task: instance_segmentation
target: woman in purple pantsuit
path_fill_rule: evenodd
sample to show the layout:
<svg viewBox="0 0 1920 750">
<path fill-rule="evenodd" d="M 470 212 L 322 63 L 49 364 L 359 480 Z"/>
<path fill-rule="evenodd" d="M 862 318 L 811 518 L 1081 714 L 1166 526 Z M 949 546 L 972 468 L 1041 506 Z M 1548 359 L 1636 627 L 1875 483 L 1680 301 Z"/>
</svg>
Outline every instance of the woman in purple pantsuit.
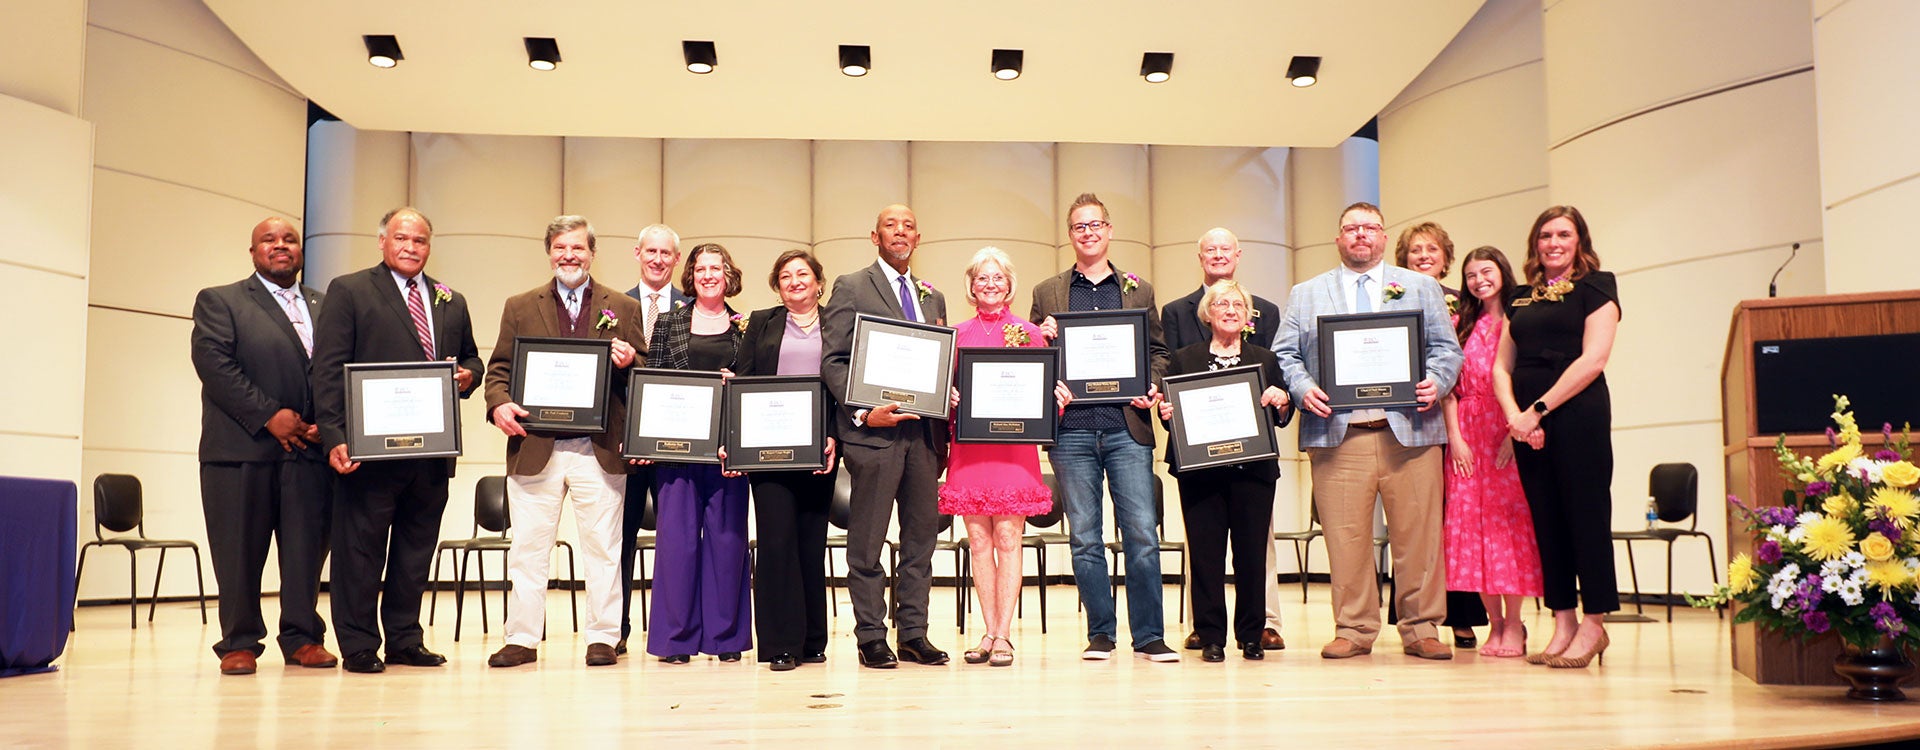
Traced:
<svg viewBox="0 0 1920 750">
<path fill-rule="evenodd" d="M 717 654 L 721 661 L 737 662 L 751 646 L 750 574 L 747 544 L 748 482 L 743 476 L 724 476 L 717 465 L 662 463 L 657 471 L 657 560 L 647 652 L 668 663 L 685 664 L 696 653 Z M 647 367 L 730 372 L 737 359 L 744 320 L 723 301 L 741 291 L 741 275 L 725 248 L 711 242 L 692 249 L 679 282 L 696 297 L 693 304 L 675 308 L 657 320 L 646 362 Z"/>
</svg>

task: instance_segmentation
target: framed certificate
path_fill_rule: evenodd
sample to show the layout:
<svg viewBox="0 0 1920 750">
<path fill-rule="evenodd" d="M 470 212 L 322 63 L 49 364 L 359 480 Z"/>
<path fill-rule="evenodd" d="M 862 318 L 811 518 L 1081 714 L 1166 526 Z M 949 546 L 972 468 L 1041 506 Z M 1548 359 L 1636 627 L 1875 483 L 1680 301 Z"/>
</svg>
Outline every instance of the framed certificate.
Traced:
<svg viewBox="0 0 1920 750">
<path fill-rule="evenodd" d="M 516 337 L 510 386 L 510 399 L 530 413 L 519 421 L 526 429 L 582 433 L 601 433 L 607 429 L 611 362 L 611 340 L 535 337 Z"/>
<path fill-rule="evenodd" d="M 1215 371 L 1165 377 L 1166 397 L 1174 406 L 1170 430 L 1174 471 L 1178 472 L 1278 457 L 1270 410 L 1259 405 L 1260 396 L 1267 386 L 1259 366 L 1248 365 Z"/>
<path fill-rule="evenodd" d="M 827 402 L 824 385 L 817 376 L 744 376 L 728 379 L 724 390 L 725 440 L 728 454 L 722 465 L 726 470 L 746 472 L 774 470 L 818 470 L 826 467 L 823 424 Z"/>
<path fill-rule="evenodd" d="M 1057 404 L 1053 389 L 1058 376 L 1059 349 L 1026 347 L 967 347 L 958 349 L 958 389 L 961 395 L 955 426 L 956 441 L 963 443 L 1005 443 L 1054 445 L 1057 432 Z"/>
<path fill-rule="evenodd" d="M 721 435 L 723 377 L 720 372 L 646 368 L 629 369 L 628 413 L 623 457 L 665 462 L 717 464 Z"/>
<path fill-rule="evenodd" d="M 1423 312 L 1416 310 L 1324 316 L 1317 318 L 1320 387 L 1329 395 L 1328 405 L 1334 409 L 1385 408 L 1416 406 L 1415 385 L 1424 378 L 1425 329 Z"/>
<path fill-rule="evenodd" d="M 346 389 L 345 400 L 348 456 L 355 462 L 457 456 L 462 454 L 459 412 L 456 405 L 456 364 L 449 361 L 430 362 L 352 363 L 344 365 Z"/>
<path fill-rule="evenodd" d="M 1058 333 L 1056 343 L 1061 349 L 1062 377 L 1071 391 L 1076 404 L 1125 403 L 1147 394 L 1151 380 L 1149 366 L 1148 311 L 1144 309 L 1115 310 L 1053 313 Z"/>
<path fill-rule="evenodd" d="M 949 391 L 952 379 L 955 343 L 955 329 L 862 314 L 856 316 L 845 404 L 873 408 L 890 403 L 900 404 L 898 411 L 935 419 L 946 419 Z"/>
</svg>

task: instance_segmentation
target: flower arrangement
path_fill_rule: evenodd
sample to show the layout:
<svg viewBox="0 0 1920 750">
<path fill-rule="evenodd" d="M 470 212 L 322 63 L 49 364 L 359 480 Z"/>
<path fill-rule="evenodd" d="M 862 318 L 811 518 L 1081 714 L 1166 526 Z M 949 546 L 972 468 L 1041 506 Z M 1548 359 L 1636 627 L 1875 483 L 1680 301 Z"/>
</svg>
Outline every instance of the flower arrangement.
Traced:
<svg viewBox="0 0 1920 750">
<path fill-rule="evenodd" d="M 673 306 L 676 310 L 687 306 L 688 304 L 687 300 L 681 299 L 674 301 Z"/>
<path fill-rule="evenodd" d="M 1014 347 L 1024 346 L 1031 342 L 1031 337 L 1024 328 L 1017 323 L 1006 323 L 1002 329 L 1005 346 Z"/>
<path fill-rule="evenodd" d="M 1733 622 L 1754 622 L 1764 629 L 1805 638 L 1834 631 L 1847 644 L 1866 650 L 1885 637 L 1904 647 L 1920 646 L 1920 593 L 1915 590 L 1920 569 L 1920 500 L 1913 494 L 1920 472 L 1912 462 L 1910 435 L 1905 430 L 1896 441 L 1891 425 L 1882 426 L 1887 446 L 1869 456 L 1861 446 L 1860 433 L 1846 397 L 1836 395 L 1832 418 L 1839 430 L 1826 430 L 1832 450 L 1816 459 L 1795 454 L 1781 437 L 1774 450 L 1790 485 L 1779 506 L 1750 507 L 1731 495 L 1728 500 L 1756 539 L 1753 555 L 1739 554 L 1729 563 L 1727 581 L 1707 597 L 1688 597 L 1693 606 L 1742 605 Z"/>
<path fill-rule="evenodd" d="M 1130 272 L 1123 272 L 1121 285 L 1123 293 L 1130 293 L 1137 289 L 1141 282 L 1138 276 Z"/>
<path fill-rule="evenodd" d="M 1444 295 L 1444 299 L 1447 311 L 1450 315 L 1458 315 L 1459 298 L 1456 295 L 1449 293 Z"/>
<path fill-rule="evenodd" d="M 1565 295 L 1573 290 L 1573 282 L 1566 277 L 1562 276 L 1550 280 L 1545 284 L 1533 290 L 1530 296 L 1533 301 L 1557 302 L 1562 300 Z"/>
<path fill-rule="evenodd" d="M 453 295 L 452 290 L 444 284 L 435 282 L 433 285 L 434 291 L 434 304 L 437 305 L 452 301 Z"/>
<path fill-rule="evenodd" d="M 917 301 L 924 302 L 935 290 L 931 284 L 924 280 L 916 281 Z"/>
<path fill-rule="evenodd" d="M 738 332 L 744 333 L 748 326 L 748 320 L 746 316 L 740 313 L 733 313 L 729 319 Z"/>
<path fill-rule="evenodd" d="M 1254 320 L 1262 316 L 1258 309 L 1254 309 L 1250 311 L 1249 316 L 1240 334 L 1243 341 L 1248 340 L 1257 333 Z"/>
<path fill-rule="evenodd" d="M 1403 297 L 1405 293 L 1405 288 L 1397 282 L 1390 282 L 1385 285 L 1383 292 L 1383 302 L 1397 300 Z"/>
<path fill-rule="evenodd" d="M 595 325 L 596 330 L 608 330 L 618 325 L 619 320 L 610 308 L 603 308 L 600 313 Z"/>
</svg>

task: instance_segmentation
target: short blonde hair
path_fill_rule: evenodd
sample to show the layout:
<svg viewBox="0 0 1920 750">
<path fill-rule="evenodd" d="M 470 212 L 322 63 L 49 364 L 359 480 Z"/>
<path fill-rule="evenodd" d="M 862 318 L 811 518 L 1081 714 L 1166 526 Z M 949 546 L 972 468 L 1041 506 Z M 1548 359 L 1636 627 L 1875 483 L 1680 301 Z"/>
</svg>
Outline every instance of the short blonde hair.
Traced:
<svg viewBox="0 0 1920 750">
<path fill-rule="evenodd" d="M 1248 310 L 1248 320 L 1251 321 L 1252 297 L 1241 284 L 1231 279 L 1225 279 L 1208 286 L 1205 290 L 1198 306 L 1197 314 L 1201 322 L 1210 328 L 1212 322 L 1211 307 L 1215 300 L 1225 295 L 1234 295 L 1239 297 Z"/>
<path fill-rule="evenodd" d="M 985 263 L 992 262 L 998 265 L 1007 278 L 1008 286 L 1007 296 L 1010 303 L 1017 286 L 1017 276 L 1013 263 L 1008 255 L 998 247 L 988 246 L 982 248 L 973 255 L 965 269 L 965 274 L 967 281 L 966 297 L 970 303 L 975 302 L 972 286 L 979 271 Z"/>
</svg>

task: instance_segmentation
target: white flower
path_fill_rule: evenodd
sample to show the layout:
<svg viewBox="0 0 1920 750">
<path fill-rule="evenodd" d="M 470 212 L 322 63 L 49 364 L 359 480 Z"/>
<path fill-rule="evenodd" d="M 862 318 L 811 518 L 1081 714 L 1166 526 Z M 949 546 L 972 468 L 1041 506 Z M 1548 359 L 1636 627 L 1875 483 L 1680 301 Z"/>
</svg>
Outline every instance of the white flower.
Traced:
<svg viewBox="0 0 1920 750">
<path fill-rule="evenodd" d="M 1839 560 L 1845 563 L 1847 567 L 1853 569 L 1855 575 L 1865 576 L 1864 567 L 1866 563 L 1866 559 L 1863 553 L 1856 550 L 1844 554 Z"/>
<path fill-rule="evenodd" d="M 1766 590 L 1773 596 L 1775 609 L 1780 608 L 1780 601 L 1785 597 L 1791 596 L 1797 588 L 1800 570 L 1796 563 L 1789 563 L 1774 574 L 1770 579 Z"/>
<path fill-rule="evenodd" d="M 1770 601 L 1770 606 L 1774 611 L 1782 610 L 1786 599 L 1792 596 L 1788 593 L 1783 591 L 1773 592 Z"/>
<path fill-rule="evenodd" d="M 1800 523 L 1786 533 L 1786 541 L 1795 545 L 1801 544 L 1806 534 L 1806 526 Z"/>
<path fill-rule="evenodd" d="M 1864 585 L 1868 579 L 1868 573 L 1863 567 L 1852 571 L 1848 577 L 1847 582 L 1858 585 Z"/>
<path fill-rule="evenodd" d="M 1920 574 L 1920 559 L 1909 557 L 1902 560 L 1903 565 L 1906 567 L 1910 574 Z"/>
<path fill-rule="evenodd" d="M 1916 590 L 1915 594 L 1911 602 L 1913 604 L 1917 607 L 1920 607 L 1920 590 Z"/>
<path fill-rule="evenodd" d="M 1841 584 L 1836 592 L 1848 606 L 1855 606 L 1864 602 L 1864 596 L 1862 588 L 1862 582 L 1849 579 Z"/>
<path fill-rule="evenodd" d="M 1767 529 L 1767 535 L 1776 541 L 1783 541 L 1787 539 L 1788 535 L 1788 531 L 1784 525 L 1773 525 Z"/>
<path fill-rule="evenodd" d="M 1849 474 L 1858 476 L 1864 474 L 1865 483 L 1874 484 L 1882 482 L 1882 471 L 1887 466 L 1887 462 L 1878 461 L 1863 455 L 1848 463 Z"/>
<path fill-rule="evenodd" d="M 1804 526 L 1819 520 L 1824 516 L 1820 513 L 1815 511 L 1806 511 L 1796 517 L 1796 526 Z"/>
<path fill-rule="evenodd" d="M 1819 574 L 1824 581 L 1844 577 L 1848 571 L 1849 565 L 1842 559 L 1826 560 L 1820 567 Z"/>
</svg>

